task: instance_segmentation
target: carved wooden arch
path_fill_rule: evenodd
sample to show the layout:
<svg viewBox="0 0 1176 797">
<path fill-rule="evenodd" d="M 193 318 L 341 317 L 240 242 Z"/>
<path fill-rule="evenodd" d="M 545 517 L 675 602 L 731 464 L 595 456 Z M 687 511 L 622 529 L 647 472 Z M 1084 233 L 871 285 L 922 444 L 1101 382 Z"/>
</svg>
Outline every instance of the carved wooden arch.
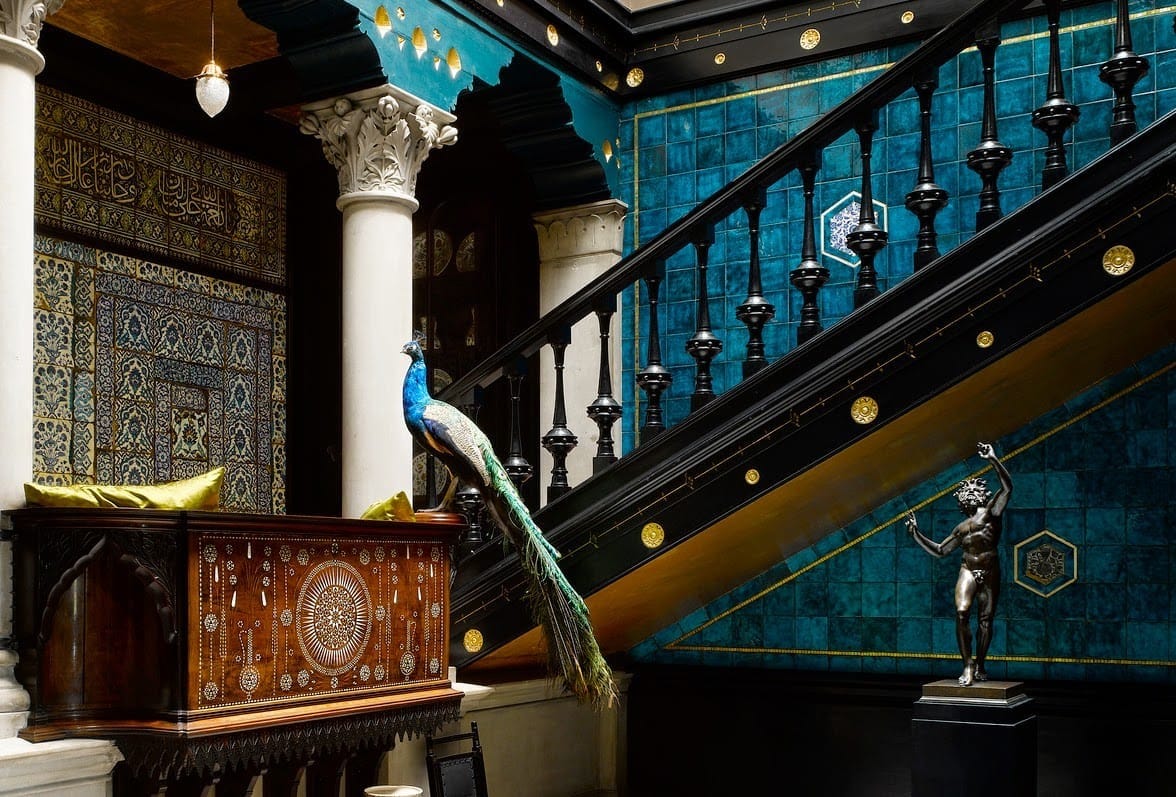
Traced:
<svg viewBox="0 0 1176 797">
<path fill-rule="evenodd" d="M 84 530 L 56 531 L 46 542 L 38 580 L 42 586 L 53 583 L 45 595 L 37 634 L 39 648 L 47 644 L 58 605 L 63 595 L 92 562 L 109 546 L 119 552 L 117 561 L 137 579 L 152 600 L 167 643 L 174 644 L 178 636 L 174 599 L 175 580 L 172 568 L 176 554 L 175 536 L 137 531 L 100 532 Z"/>
</svg>

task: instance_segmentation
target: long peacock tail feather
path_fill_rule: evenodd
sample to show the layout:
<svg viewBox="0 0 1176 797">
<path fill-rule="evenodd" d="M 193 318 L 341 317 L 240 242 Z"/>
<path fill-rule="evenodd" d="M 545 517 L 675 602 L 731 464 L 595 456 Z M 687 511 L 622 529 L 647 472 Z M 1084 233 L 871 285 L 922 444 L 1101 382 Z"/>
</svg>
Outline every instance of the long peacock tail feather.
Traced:
<svg viewBox="0 0 1176 797">
<path fill-rule="evenodd" d="M 534 522 L 502 465 L 490 450 L 484 450 L 483 454 L 492 481 L 486 494 L 487 504 L 518 552 L 522 568 L 529 581 L 528 598 L 534 619 L 543 629 L 546 638 L 549 671 L 561 673 L 565 687 L 581 701 L 603 706 L 611 705 L 616 696 L 611 669 L 600 652 L 584 601 L 568 581 L 556 561 L 559 555 Z"/>
</svg>

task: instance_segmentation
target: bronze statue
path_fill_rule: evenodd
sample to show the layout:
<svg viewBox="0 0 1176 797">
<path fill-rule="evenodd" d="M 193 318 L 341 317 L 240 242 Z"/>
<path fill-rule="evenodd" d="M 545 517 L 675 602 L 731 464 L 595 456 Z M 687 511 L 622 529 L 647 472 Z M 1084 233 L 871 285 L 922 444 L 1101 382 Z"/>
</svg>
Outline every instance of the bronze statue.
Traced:
<svg viewBox="0 0 1176 797">
<path fill-rule="evenodd" d="M 1012 480 L 1007 470 L 997 457 L 991 444 L 982 442 L 978 444 L 978 454 L 991 463 L 1000 480 L 1001 489 L 992 496 L 984 479 L 969 478 L 964 480 L 955 494 L 961 511 L 966 517 L 941 543 L 934 543 L 920 532 L 914 514 L 908 512 L 906 525 L 914 540 L 926 551 L 936 557 L 943 557 L 957 548 L 963 548 L 963 557 L 955 591 L 957 638 L 964 668 L 958 683 L 963 686 L 988 679 L 983 665 L 992 636 L 992 623 L 1000 591 L 1000 569 L 998 545 L 1002 529 L 1002 516 L 1012 490 Z M 970 612 L 974 598 L 978 603 L 978 628 L 975 660 L 971 654 Z"/>
</svg>

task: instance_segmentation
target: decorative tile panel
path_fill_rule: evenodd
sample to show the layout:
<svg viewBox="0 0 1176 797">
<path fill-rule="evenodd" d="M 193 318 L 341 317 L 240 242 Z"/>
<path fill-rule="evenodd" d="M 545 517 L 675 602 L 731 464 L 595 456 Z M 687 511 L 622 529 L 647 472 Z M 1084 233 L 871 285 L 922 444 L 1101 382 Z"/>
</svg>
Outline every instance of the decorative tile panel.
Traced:
<svg viewBox="0 0 1176 797">
<path fill-rule="evenodd" d="M 181 262 L 277 286 L 285 284 L 285 177 L 278 171 L 46 87 L 37 86 L 36 218 L 46 228 L 85 235 L 119 247 L 130 247 L 164 259 Z M 165 267 L 143 262 L 141 278 L 158 282 L 152 272 Z"/>
<path fill-rule="evenodd" d="M 1014 545 L 1014 581 L 1020 586 L 1042 597 L 1050 597 L 1077 581 L 1078 565 L 1078 551 L 1077 546 L 1046 529 Z"/>
<path fill-rule="evenodd" d="M 35 479 L 45 483 L 151 483 L 191 477 L 223 463 L 227 468 L 221 506 L 231 510 L 279 513 L 285 509 L 285 360 L 273 354 L 272 340 L 285 337 L 284 298 L 278 294 L 240 285 L 109 252 L 102 252 L 38 235 L 35 369 Z M 50 310 L 49 306 L 73 308 L 69 313 Z"/>
</svg>

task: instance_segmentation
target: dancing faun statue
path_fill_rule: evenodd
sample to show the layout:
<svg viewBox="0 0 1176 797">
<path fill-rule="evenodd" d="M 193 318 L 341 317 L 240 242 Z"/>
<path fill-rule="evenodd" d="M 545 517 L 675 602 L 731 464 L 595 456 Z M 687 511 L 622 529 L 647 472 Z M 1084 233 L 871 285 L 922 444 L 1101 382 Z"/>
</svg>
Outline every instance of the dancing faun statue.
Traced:
<svg viewBox="0 0 1176 797">
<path fill-rule="evenodd" d="M 906 523 L 908 530 L 918 545 L 938 559 L 961 547 L 964 552 L 955 592 L 957 639 L 964 667 L 958 684 L 969 687 L 974 681 L 986 681 L 985 659 L 992 636 L 992 624 L 1000 591 L 1000 566 L 998 549 L 1003 523 L 1002 516 L 1012 491 L 1012 480 L 1007 470 L 997 457 L 991 444 L 982 442 L 978 444 L 978 454 L 990 462 L 1000 481 L 1000 489 L 992 496 L 987 484 L 983 479 L 969 478 L 962 481 L 955 495 L 961 511 L 966 517 L 942 542 L 935 543 L 920 532 L 914 513 L 908 513 Z M 978 624 L 975 659 L 971 652 L 970 612 L 974 599 L 977 603 Z"/>
</svg>

